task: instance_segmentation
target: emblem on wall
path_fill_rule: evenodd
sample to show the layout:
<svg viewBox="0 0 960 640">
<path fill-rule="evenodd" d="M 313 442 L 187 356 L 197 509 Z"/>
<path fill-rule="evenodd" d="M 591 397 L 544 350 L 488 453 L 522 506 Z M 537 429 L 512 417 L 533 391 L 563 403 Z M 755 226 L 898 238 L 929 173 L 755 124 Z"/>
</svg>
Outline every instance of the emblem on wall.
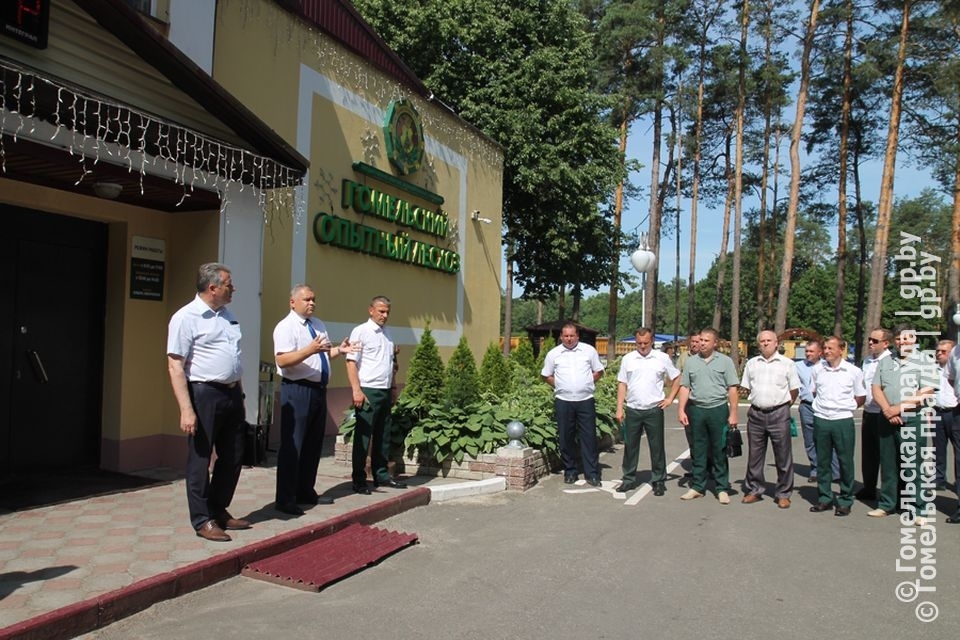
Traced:
<svg viewBox="0 0 960 640">
<path fill-rule="evenodd" d="M 402 176 L 414 173 L 420 169 L 424 156 L 424 138 L 421 118 L 410 102 L 406 100 L 396 100 L 391 103 L 386 114 L 384 128 L 387 155 L 390 161 Z"/>
</svg>

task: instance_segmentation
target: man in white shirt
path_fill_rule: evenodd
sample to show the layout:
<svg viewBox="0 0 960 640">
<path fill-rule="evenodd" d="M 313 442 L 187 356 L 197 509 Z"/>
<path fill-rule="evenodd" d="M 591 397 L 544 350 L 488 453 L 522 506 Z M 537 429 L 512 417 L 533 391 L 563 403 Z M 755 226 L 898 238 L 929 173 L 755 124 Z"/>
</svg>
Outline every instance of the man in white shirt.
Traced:
<svg viewBox="0 0 960 640">
<path fill-rule="evenodd" d="M 832 455 L 836 451 L 840 469 L 839 493 L 836 498 L 835 516 L 849 516 L 853 501 L 855 430 L 853 418 L 853 412 L 865 402 L 866 394 L 861 370 L 843 359 L 846 342 L 838 336 L 831 336 L 824 341 L 823 351 L 824 361 L 810 371 L 813 396 L 814 433 L 818 463 L 818 503 L 810 508 L 810 512 L 824 512 L 834 507 L 834 496 L 832 491 L 830 466 Z"/>
<path fill-rule="evenodd" d="M 621 483 L 615 490 L 619 492 L 626 492 L 638 486 L 636 475 L 642 434 L 646 431 L 651 460 L 651 484 L 655 496 L 662 496 L 665 492 L 666 464 L 664 441 L 664 409 L 671 405 L 679 390 L 680 372 L 665 353 L 653 349 L 654 337 L 653 331 L 648 328 L 638 328 L 635 333 L 636 350 L 623 355 L 618 376 L 616 418 L 621 427 L 624 446 Z M 673 384 L 668 397 L 664 395 L 664 380 L 668 380 Z"/>
<path fill-rule="evenodd" d="M 960 343 L 953 347 L 946 360 L 943 367 L 943 375 L 949 385 L 953 387 L 954 393 L 960 399 Z M 960 495 L 958 497 L 956 512 L 945 520 L 947 523 L 954 524 L 960 523 Z M 954 488 L 958 494 L 960 494 L 960 485 Z M 960 428 L 960 424 L 955 421 L 954 428 Z M 956 421 L 960 421 L 960 416 L 955 415 Z M 960 478 L 958 478 L 958 483 L 960 483 Z"/>
<path fill-rule="evenodd" d="M 790 407 L 798 396 L 800 384 L 795 363 L 778 352 L 779 342 L 775 332 L 766 330 L 759 333 L 757 339 L 761 353 L 746 362 L 740 386 L 749 390 L 749 407 L 747 417 L 748 460 L 742 503 L 749 504 L 761 501 L 765 489 L 764 468 L 768 437 L 772 444 L 775 463 L 778 475 L 775 496 L 779 509 L 789 509 L 794 480 L 790 423 Z"/>
<path fill-rule="evenodd" d="M 946 366 L 955 345 L 954 341 L 947 339 L 938 342 L 935 354 L 940 382 L 935 399 L 935 406 L 939 419 L 935 425 L 934 444 L 935 448 L 936 490 L 946 490 L 947 443 L 951 443 L 954 453 L 954 491 L 960 494 L 960 470 L 957 465 L 960 461 L 960 411 L 957 394 L 946 375 Z"/>
<path fill-rule="evenodd" d="M 275 506 L 281 512 L 296 516 L 305 513 L 298 504 L 333 504 L 333 498 L 316 494 L 315 486 L 327 416 L 326 391 L 330 376 L 330 361 L 345 353 L 354 352 L 346 338 L 339 346 L 331 345 L 325 325 L 315 317 L 316 297 L 311 287 L 299 283 L 290 291 L 290 312 L 276 326 L 273 333 L 274 351 L 278 372 L 281 377 L 280 414 L 281 441 L 277 461 L 276 493 Z"/>
<path fill-rule="evenodd" d="M 353 442 L 352 459 L 352 486 L 356 493 L 368 496 L 371 492 L 366 480 L 366 460 L 368 448 L 370 453 L 374 487 L 385 486 L 401 489 L 407 488 L 406 482 L 390 477 L 388 465 L 391 443 L 391 411 L 395 395 L 394 376 L 397 370 L 396 347 L 385 327 L 391 311 L 391 301 L 385 296 L 377 296 L 372 299 L 368 309 L 369 320 L 354 328 L 349 337 L 349 344 L 357 346 L 357 351 L 346 356 L 347 375 L 352 389 L 352 397 L 356 420 Z"/>
<path fill-rule="evenodd" d="M 240 475 L 244 442 L 244 416 L 240 341 L 241 333 L 238 322 L 227 307 L 235 290 L 229 268 L 220 263 L 207 263 L 200 266 L 197 279 L 197 294 L 194 299 L 175 313 L 169 321 L 167 347 L 168 372 L 180 412 L 180 429 L 187 434 L 188 448 L 186 486 L 190 520 L 198 536 L 210 541 L 225 542 L 232 539 L 224 530 L 248 529 L 251 525 L 248 520 L 234 518 L 227 510 L 232 500 Z M 217 454 L 211 478 L 209 467 L 214 448 Z"/>
<path fill-rule="evenodd" d="M 867 396 L 863 409 L 861 431 L 861 467 L 863 486 L 854 496 L 861 500 L 875 500 L 880 466 L 880 447 L 879 432 L 882 419 L 880 407 L 873 398 L 872 385 L 881 360 L 890 356 L 889 346 L 893 336 L 889 329 L 877 328 L 870 332 L 868 339 L 869 356 L 863 361 L 862 369 Z"/>
<path fill-rule="evenodd" d="M 577 326 L 569 321 L 561 329 L 561 343 L 546 354 L 541 376 L 554 390 L 555 399 L 554 404 L 565 483 L 572 484 L 578 480 L 578 472 L 574 451 L 575 438 L 579 436 L 583 470 L 587 483 L 596 487 L 601 485 L 596 429 L 596 414 L 594 394 L 595 382 L 602 376 L 604 368 L 594 347 L 580 342 Z"/>
</svg>

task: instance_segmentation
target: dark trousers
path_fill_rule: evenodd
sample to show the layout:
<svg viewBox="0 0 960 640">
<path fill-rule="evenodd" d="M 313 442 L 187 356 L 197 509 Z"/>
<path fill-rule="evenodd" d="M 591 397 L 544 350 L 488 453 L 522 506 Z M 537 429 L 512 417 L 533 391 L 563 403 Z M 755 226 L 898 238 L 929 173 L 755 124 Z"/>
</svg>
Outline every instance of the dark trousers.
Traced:
<svg viewBox="0 0 960 640">
<path fill-rule="evenodd" d="M 836 505 L 848 507 L 853 504 L 853 488 L 855 473 L 854 469 L 855 431 L 853 418 L 831 420 L 814 417 L 814 432 L 818 461 L 818 483 L 819 503 L 824 504 L 833 504 L 831 461 L 835 452 L 839 463 L 839 493 L 836 498 Z"/>
<path fill-rule="evenodd" d="M 707 465 L 708 453 L 712 455 L 713 461 L 712 475 L 718 492 L 729 492 L 729 483 L 728 462 L 725 450 L 728 426 L 729 406 L 724 404 L 716 407 L 705 408 L 693 405 L 687 405 L 687 413 L 693 440 L 693 463 L 691 488 L 701 493 L 705 492 L 707 477 Z"/>
<path fill-rule="evenodd" d="M 352 459 L 352 480 L 355 485 L 362 485 L 366 483 L 366 460 L 368 449 L 370 452 L 372 473 L 375 482 L 390 480 L 387 464 L 390 455 L 391 437 L 391 389 L 360 388 L 368 400 L 362 408 L 355 411 L 356 423 L 353 440 Z"/>
<path fill-rule="evenodd" d="M 891 424 L 885 417 L 881 415 L 878 422 L 877 432 L 880 479 L 880 484 L 877 496 L 877 508 L 890 512 L 898 510 L 899 500 L 900 470 L 899 434 L 900 425 Z"/>
<path fill-rule="evenodd" d="M 284 505 L 291 505 L 297 502 L 310 502 L 316 498 L 315 484 L 321 453 L 326 421 L 326 389 L 316 385 L 284 381 L 281 385 L 280 401 L 281 405 L 280 425 L 281 429 L 281 439 L 277 462 L 276 489 L 276 503 Z"/>
<path fill-rule="evenodd" d="M 187 437 L 188 449 L 186 476 L 186 490 L 191 523 L 196 530 L 208 521 L 221 515 L 230 505 L 238 482 L 241 469 L 244 440 L 243 422 L 244 418 L 243 398 L 239 384 L 231 389 L 203 383 L 190 383 L 188 387 L 193 407 L 197 417 L 197 428 L 195 434 Z M 212 478 L 209 470 L 211 457 L 215 448 L 217 456 L 213 469 Z"/>
<path fill-rule="evenodd" d="M 960 494 L 960 457 L 960 407 L 951 409 L 937 409 L 937 414 L 940 419 L 935 425 L 934 440 L 936 459 L 936 471 L 935 480 L 938 484 L 947 482 L 946 474 L 948 453 L 947 444 L 951 443 L 954 455 L 954 490 Z"/>
<path fill-rule="evenodd" d="M 871 492 L 876 492 L 880 470 L 880 424 L 885 421 L 881 413 L 873 413 L 864 411 L 862 415 L 861 440 L 861 467 L 864 489 Z"/>
<path fill-rule="evenodd" d="M 578 475 L 575 455 L 574 444 L 579 437 L 584 476 L 600 478 L 600 474 L 597 444 L 595 399 L 590 398 L 580 401 L 554 400 L 555 414 L 558 426 L 558 435 L 561 458 L 565 475 Z"/>
<path fill-rule="evenodd" d="M 622 427 L 622 435 L 624 443 L 624 452 L 622 465 L 623 483 L 631 486 L 636 484 L 636 479 L 642 433 L 647 433 L 651 462 L 651 484 L 664 481 L 666 476 L 666 464 L 664 444 L 664 411 L 658 407 L 642 410 L 625 407 L 625 417 Z"/>
<path fill-rule="evenodd" d="M 816 443 L 814 435 L 814 416 L 812 407 L 812 403 L 801 401 L 798 408 L 805 448 L 810 464 L 810 469 L 807 477 L 813 478 L 817 477 L 818 462 L 817 455 Z M 840 477 L 839 464 L 835 450 L 832 457 L 831 470 L 831 479 Z"/>
<path fill-rule="evenodd" d="M 753 408 L 748 409 L 747 418 L 748 460 L 744 484 L 745 493 L 761 496 L 765 490 L 764 469 L 768 438 L 772 445 L 777 473 L 777 483 L 775 491 L 775 498 L 790 498 L 794 483 L 794 477 L 790 428 L 790 406 L 786 404 L 770 412 L 763 412 Z"/>
</svg>

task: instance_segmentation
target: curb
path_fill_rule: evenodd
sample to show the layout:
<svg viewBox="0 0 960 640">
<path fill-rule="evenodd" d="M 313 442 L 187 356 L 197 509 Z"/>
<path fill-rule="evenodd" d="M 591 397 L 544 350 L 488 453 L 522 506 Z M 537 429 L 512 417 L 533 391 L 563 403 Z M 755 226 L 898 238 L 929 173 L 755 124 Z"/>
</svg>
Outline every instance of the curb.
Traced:
<svg viewBox="0 0 960 640">
<path fill-rule="evenodd" d="M 187 565 L 178 569 L 140 580 L 122 588 L 16 623 L 0 630 L 0 640 L 64 640 L 94 631 L 147 608 L 159 602 L 186 594 L 238 575 L 244 566 L 252 562 L 281 553 L 336 532 L 353 523 L 369 525 L 416 507 L 430 504 L 433 490 L 426 487 L 419 487 L 382 501 L 345 513 L 322 522 L 291 531 L 229 551 L 223 554 Z"/>
<path fill-rule="evenodd" d="M 430 502 L 441 502 L 458 498 L 478 495 L 491 494 L 506 490 L 506 479 L 502 477 L 497 477 L 484 480 L 428 487 L 431 493 Z"/>
</svg>

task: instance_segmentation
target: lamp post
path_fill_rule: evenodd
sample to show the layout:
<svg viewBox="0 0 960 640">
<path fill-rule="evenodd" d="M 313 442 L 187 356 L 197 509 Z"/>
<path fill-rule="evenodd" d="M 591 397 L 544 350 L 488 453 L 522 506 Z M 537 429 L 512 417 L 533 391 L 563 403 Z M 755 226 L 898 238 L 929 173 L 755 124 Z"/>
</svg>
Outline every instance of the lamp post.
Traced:
<svg viewBox="0 0 960 640">
<path fill-rule="evenodd" d="M 960 344 L 960 302 L 958 302 L 956 308 L 954 315 L 952 316 L 952 320 L 954 324 L 957 329 L 957 344 Z"/>
<path fill-rule="evenodd" d="M 646 233 L 639 233 L 639 247 L 630 257 L 630 261 L 635 270 L 641 274 L 642 307 L 641 316 L 641 326 L 645 327 L 647 326 L 645 314 L 645 285 L 647 272 L 653 268 L 656 262 L 656 255 L 647 248 L 647 237 Z"/>
</svg>

